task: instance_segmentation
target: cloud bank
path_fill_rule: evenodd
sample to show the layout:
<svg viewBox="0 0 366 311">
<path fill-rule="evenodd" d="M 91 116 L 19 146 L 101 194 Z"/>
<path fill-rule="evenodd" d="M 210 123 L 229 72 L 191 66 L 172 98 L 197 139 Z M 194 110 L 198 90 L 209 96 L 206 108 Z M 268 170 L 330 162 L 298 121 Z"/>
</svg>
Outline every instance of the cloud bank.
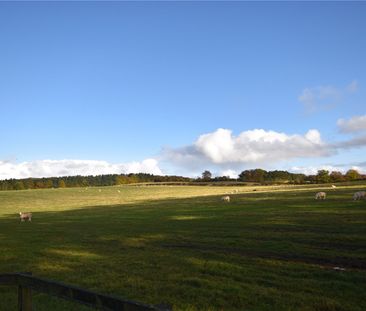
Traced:
<svg viewBox="0 0 366 311">
<path fill-rule="evenodd" d="M 273 131 L 268 131 L 261 129 L 250 130 L 242 132 L 237 136 L 233 135 L 232 130 L 220 128 L 213 132 L 201 135 L 192 145 L 181 148 L 173 149 L 165 149 L 164 154 L 167 160 L 172 162 L 177 165 L 185 166 L 189 165 L 193 168 L 197 165 L 204 163 L 211 163 L 220 166 L 242 164 L 262 164 L 268 162 L 275 162 L 297 158 L 318 157 L 329 156 L 335 151 L 322 141 L 319 131 L 313 128 L 303 135 L 296 134 L 290 135 Z"/>
<path fill-rule="evenodd" d="M 347 120 L 341 119 L 337 122 L 340 132 L 351 133 L 351 137 L 345 140 L 330 143 L 323 141 L 320 132 L 316 129 L 309 129 L 305 134 L 291 134 L 269 130 L 259 129 L 247 130 L 236 135 L 229 129 L 220 128 L 212 132 L 200 135 L 192 144 L 178 148 L 165 147 L 162 151 L 158 161 L 166 162 L 167 169 L 178 175 L 199 176 L 203 169 L 209 169 L 221 176 L 228 176 L 235 177 L 242 169 L 260 167 L 266 169 L 273 167 L 280 162 L 309 158 L 322 158 L 334 155 L 341 151 L 366 146 L 366 115 L 352 117 Z M 149 173 L 159 175 L 163 174 L 156 159 L 147 159 L 140 162 L 121 163 L 115 164 L 104 161 L 80 160 L 45 160 L 17 163 L 10 161 L 0 161 L 0 179 L 36 177 L 50 177 L 78 175 L 91 175 L 131 173 Z M 288 169 L 294 171 L 309 172 L 314 173 L 318 168 L 293 167 Z"/>
<path fill-rule="evenodd" d="M 53 177 L 77 175 L 84 175 L 118 174 L 141 173 L 147 173 L 159 175 L 163 175 L 163 174 L 158 165 L 157 159 L 146 159 L 140 162 L 134 162 L 114 164 L 105 161 L 85 160 L 45 160 L 17 163 L 6 161 L 0 161 L 0 179 L 38 177 Z"/>
<path fill-rule="evenodd" d="M 258 129 L 243 131 L 236 136 L 230 129 L 220 128 L 212 132 L 201 135 L 190 145 L 179 148 L 165 148 L 162 153 L 165 161 L 172 163 L 176 166 L 180 167 L 188 172 L 194 172 L 197 174 L 204 169 L 211 169 L 218 172 L 225 176 L 234 176 L 244 168 L 252 168 L 256 167 L 269 168 L 274 166 L 278 163 L 294 160 L 309 158 L 323 158 L 333 156 L 344 150 L 366 146 L 366 135 L 354 135 L 348 139 L 334 142 L 326 142 L 322 140 L 320 132 L 316 129 L 311 129 L 303 134 L 290 134 L 278 132 L 270 130 Z M 343 131 L 362 134 L 366 129 L 366 116 L 357 116 L 347 120 L 342 120 L 338 121 L 338 125 Z M 308 169 L 304 167 L 288 167 L 294 172 L 315 173 L 320 167 L 309 167 Z M 323 167 L 329 168 L 332 166 L 328 165 Z"/>
</svg>

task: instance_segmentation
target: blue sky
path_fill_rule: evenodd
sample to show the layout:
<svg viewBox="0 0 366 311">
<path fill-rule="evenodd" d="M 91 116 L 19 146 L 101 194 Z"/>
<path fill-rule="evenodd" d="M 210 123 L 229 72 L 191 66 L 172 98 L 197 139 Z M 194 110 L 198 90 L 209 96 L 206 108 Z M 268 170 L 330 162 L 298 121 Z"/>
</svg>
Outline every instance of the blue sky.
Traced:
<svg viewBox="0 0 366 311">
<path fill-rule="evenodd" d="M 155 173 L 197 176 L 206 168 L 218 175 L 225 174 L 234 175 L 247 168 L 281 169 L 309 172 L 322 168 L 345 170 L 353 167 L 366 172 L 366 2 L 72 2 L 0 2 L 0 178 L 145 171 Z"/>
</svg>

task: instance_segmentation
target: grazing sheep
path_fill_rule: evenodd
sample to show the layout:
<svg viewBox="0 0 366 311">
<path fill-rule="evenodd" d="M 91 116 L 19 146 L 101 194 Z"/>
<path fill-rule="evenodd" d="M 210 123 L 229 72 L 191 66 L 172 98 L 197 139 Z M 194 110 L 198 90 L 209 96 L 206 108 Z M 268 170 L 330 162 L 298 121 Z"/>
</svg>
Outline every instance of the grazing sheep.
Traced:
<svg viewBox="0 0 366 311">
<path fill-rule="evenodd" d="M 20 215 L 20 219 L 22 222 L 26 220 L 31 221 L 32 217 L 32 213 L 29 212 L 25 213 L 20 212 L 19 215 Z"/>
<path fill-rule="evenodd" d="M 366 194 L 366 192 L 364 191 L 359 191 L 355 193 L 354 192 L 353 199 L 354 200 L 360 200 L 364 198 L 365 198 Z"/>
<path fill-rule="evenodd" d="M 332 185 L 332 188 L 336 188 L 336 186 L 334 185 Z"/>
<path fill-rule="evenodd" d="M 221 200 L 225 202 L 230 202 L 230 196 L 225 196 L 221 197 Z"/>
<path fill-rule="evenodd" d="M 346 269 L 341 267 L 333 267 L 333 270 L 340 271 L 346 271 Z"/>
<path fill-rule="evenodd" d="M 317 199 L 321 199 L 325 200 L 326 196 L 326 193 L 324 192 L 320 192 L 316 193 L 315 197 L 316 201 Z"/>
</svg>

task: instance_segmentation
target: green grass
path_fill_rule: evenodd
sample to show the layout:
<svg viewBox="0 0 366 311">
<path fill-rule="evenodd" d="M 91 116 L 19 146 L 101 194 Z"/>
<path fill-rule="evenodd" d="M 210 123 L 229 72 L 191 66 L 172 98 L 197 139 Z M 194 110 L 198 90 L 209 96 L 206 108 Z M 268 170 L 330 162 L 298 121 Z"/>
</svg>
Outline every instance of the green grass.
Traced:
<svg viewBox="0 0 366 311">
<path fill-rule="evenodd" d="M 314 186 L 262 187 L 137 186 L 13 191 L 0 192 L 0 273 L 31 271 L 35 275 L 80 286 L 88 289 L 150 304 L 166 303 L 173 306 L 174 310 L 301 310 L 331 311 L 366 310 L 366 201 L 352 202 L 353 192 L 366 186 L 358 185 L 325 190 L 328 196 L 326 201 L 314 201 L 314 195 L 317 190 Z M 34 298 L 35 310 L 83 310 L 78 306 L 37 294 Z M 16 310 L 16 288 L 0 286 L 0 310 Z M 33 222 L 19 223 L 18 211 L 33 211 Z M 239 193 L 231 194 L 231 203 L 220 202 L 221 195 L 232 191 L 239 188 Z M 346 271 L 336 271 L 333 267 L 345 267 Z"/>
</svg>

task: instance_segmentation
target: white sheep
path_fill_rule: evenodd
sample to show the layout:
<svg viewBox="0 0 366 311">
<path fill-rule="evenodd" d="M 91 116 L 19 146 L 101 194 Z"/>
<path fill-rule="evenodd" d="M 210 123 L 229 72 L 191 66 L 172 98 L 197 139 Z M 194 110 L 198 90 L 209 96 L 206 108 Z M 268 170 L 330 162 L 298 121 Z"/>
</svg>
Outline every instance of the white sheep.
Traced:
<svg viewBox="0 0 366 311">
<path fill-rule="evenodd" d="M 225 202 L 230 202 L 230 196 L 225 196 L 221 197 L 221 200 Z"/>
<path fill-rule="evenodd" d="M 19 215 L 20 215 L 20 219 L 22 222 L 26 220 L 31 221 L 32 217 L 32 213 L 29 212 L 25 213 L 20 212 Z"/>
<path fill-rule="evenodd" d="M 326 196 L 326 193 L 324 192 L 320 192 L 316 193 L 315 197 L 316 201 L 317 199 L 321 199 L 325 200 Z"/>
<path fill-rule="evenodd" d="M 334 185 L 332 185 L 333 190 L 335 188 L 337 187 Z"/>
<path fill-rule="evenodd" d="M 353 196 L 353 200 L 360 200 L 364 198 L 365 198 L 366 194 L 366 192 L 364 191 L 357 191 L 359 192 L 355 192 Z"/>
</svg>

